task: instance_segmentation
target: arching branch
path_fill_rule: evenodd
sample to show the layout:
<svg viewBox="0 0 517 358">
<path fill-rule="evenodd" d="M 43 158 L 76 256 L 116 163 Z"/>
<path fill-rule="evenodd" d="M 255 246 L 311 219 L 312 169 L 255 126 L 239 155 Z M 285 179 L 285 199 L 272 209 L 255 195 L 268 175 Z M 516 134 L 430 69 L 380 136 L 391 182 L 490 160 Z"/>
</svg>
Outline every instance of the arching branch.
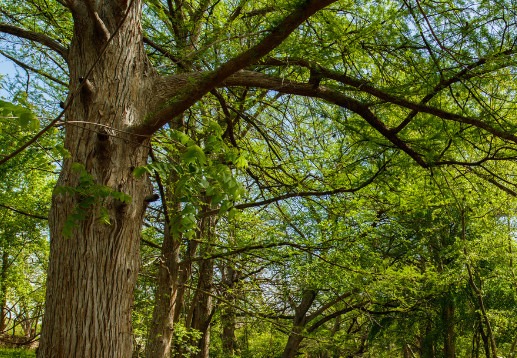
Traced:
<svg viewBox="0 0 517 358">
<path fill-rule="evenodd" d="M 19 214 L 29 217 L 42 220 L 48 220 L 48 218 L 49 217 L 36 214 L 27 213 L 27 212 L 17 209 L 7 205 L 1 204 L 0 203 L 0 207 L 1 207 Z"/>
<path fill-rule="evenodd" d="M 397 135 L 392 133 L 388 127 L 371 111 L 367 105 L 353 98 L 344 95 L 339 92 L 323 86 L 316 87 L 311 84 L 295 82 L 250 71 L 240 71 L 224 81 L 223 85 L 228 86 L 245 86 L 265 88 L 282 93 L 299 95 L 309 97 L 319 98 L 347 109 L 359 115 L 369 124 L 393 144 L 407 154 L 421 166 L 428 169 L 429 164 L 423 159 L 421 155 L 411 148 L 401 139 Z"/>
<path fill-rule="evenodd" d="M 231 75 L 255 63 L 261 58 L 269 53 L 278 46 L 300 25 L 316 12 L 338 0 L 305 0 L 299 5 L 264 37 L 259 43 L 226 62 L 214 71 L 205 73 L 201 77 L 190 76 L 183 86 L 172 88 L 181 77 L 175 75 L 157 82 L 153 96 L 155 100 L 154 107 L 159 108 L 156 112 L 149 115 L 146 121 L 133 129 L 134 133 L 142 135 L 151 135 L 168 122 L 189 108 L 196 102 Z"/>
<path fill-rule="evenodd" d="M 66 87 L 68 84 L 53 76 L 41 70 L 35 68 L 24 63 L 2 51 L 0 51 L 0 55 L 1 55 L 7 58 L 16 64 L 24 69 L 35 73 L 47 78 L 48 79 L 56 83 Z"/>
<path fill-rule="evenodd" d="M 58 53 L 66 61 L 68 61 L 68 50 L 62 45 L 50 37 L 44 34 L 32 31 L 27 30 L 11 25 L 3 23 L 0 23 L 0 32 L 6 33 L 17 37 L 37 42 L 45 46 Z"/>
<path fill-rule="evenodd" d="M 297 95 L 322 99 L 326 101 L 347 109 L 359 115 L 375 129 L 397 147 L 405 152 L 421 166 L 426 168 L 434 164 L 425 162 L 421 155 L 411 148 L 408 144 L 398 137 L 396 133 L 385 125 L 370 109 L 368 105 L 345 95 L 336 90 L 323 86 L 316 87 L 310 84 L 291 81 L 251 71 L 240 71 L 224 81 L 223 86 L 245 86 L 269 89 L 280 93 Z M 502 139 L 517 143 L 517 135 L 495 128 L 489 124 L 477 118 L 467 117 L 423 104 L 415 103 L 405 99 L 385 92 L 363 81 L 348 77 L 342 80 L 353 86 L 360 86 L 363 91 L 369 93 L 386 102 L 398 105 L 402 107 L 422 113 L 426 113 L 442 119 L 474 126 Z"/>
</svg>

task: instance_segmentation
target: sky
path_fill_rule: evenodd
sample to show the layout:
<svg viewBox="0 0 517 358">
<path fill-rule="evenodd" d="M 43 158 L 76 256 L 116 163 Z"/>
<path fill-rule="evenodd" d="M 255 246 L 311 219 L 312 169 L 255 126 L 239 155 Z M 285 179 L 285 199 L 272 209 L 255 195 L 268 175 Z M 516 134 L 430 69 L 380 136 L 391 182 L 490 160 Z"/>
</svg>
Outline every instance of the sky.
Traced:
<svg viewBox="0 0 517 358">
<path fill-rule="evenodd" d="M 13 78 L 16 74 L 16 67 L 12 62 L 0 55 L 0 76 L 4 77 L 5 76 L 13 76 Z M 9 99 L 8 97 L 8 93 L 0 86 L 0 98 Z"/>
</svg>

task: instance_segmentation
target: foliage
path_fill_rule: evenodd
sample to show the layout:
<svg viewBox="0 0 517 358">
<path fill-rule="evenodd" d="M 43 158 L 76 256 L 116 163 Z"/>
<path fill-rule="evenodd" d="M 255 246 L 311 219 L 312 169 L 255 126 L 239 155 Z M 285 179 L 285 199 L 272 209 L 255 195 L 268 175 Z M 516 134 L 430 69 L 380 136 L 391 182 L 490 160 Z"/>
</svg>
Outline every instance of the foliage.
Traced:
<svg viewBox="0 0 517 358">
<path fill-rule="evenodd" d="M 159 272 L 172 256 L 175 270 L 166 285 L 185 290 L 175 325 L 174 349 L 187 357 L 201 350 L 197 343 L 206 333 L 188 326 L 202 294 L 211 298 L 207 312 L 213 356 L 228 354 L 224 339 L 232 339 L 234 357 L 278 357 L 295 336 L 303 338 L 295 351 L 306 356 L 434 356 L 468 356 L 514 356 L 516 344 L 515 209 L 516 92 L 515 4 L 507 1 L 450 2 L 339 0 L 305 20 L 287 38 L 213 86 L 201 86 L 222 66 L 260 43 L 305 1 L 176 1 L 151 0 L 142 2 L 142 33 L 153 74 L 165 75 L 146 89 L 158 96 L 180 83 L 192 91 L 187 97 L 207 88 L 199 100 L 171 116 L 149 139 L 152 150 L 148 164 L 126 170 L 137 179 L 149 175 L 161 199 L 148 204 L 146 227 L 142 232 L 141 273 L 136 290 L 133 316 L 135 341 L 142 352 L 147 342 Z M 48 122 L 32 113 L 52 113 L 70 79 L 66 61 L 36 40 L 9 33 L 0 48 L 29 74 L 8 81 L 13 103 L 0 101 L 0 154 L 6 156 Z M 40 305 L 48 246 L 44 225 L 35 218 L 19 218 L 14 211 L 2 211 L 0 246 L 13 263 L 3 283 L 21 318 L 23 310 L 35 312 Z M 58 145 L 62 134 L 56 129 L 37 144 L 5 164 L 0 172 L 0 203 L 27 213 L 46 213 L 54 176 L 41 173 L 59 168 L 48 160 L 68 153 Z M 23 2 L 8 1 L 0 17 L 0 23 L 47 35 L 57 47 L 70 43 L 74 34 L 72 14 L 61 1 L 32 0 Z M 103 225 L 109 224 L 108 201 L 130 202 L 130 196 L 93 180 L 84 163 L 73 163 L 77 185 L 57 187 L 53 194 L 79 197 L 78 204 L 65 222 L 64 231 L 69 237 L 78 222 L 92 215 Z M 159 110 L 178 107 L 182 97 L 175 93 L 161 103 Z M 171 232 L 173 252 L 164 252 Z M 146 123 L 153 123 L 154 111 L 145 114 Z M 187 278 L 177 286 L 181 272 Z M 490 337 L 498 344 L 489 348 Z"/>
<path fill-rule="evenodd" d="M 73 213 L 68 216 L 63 227 L 63 234 L 69 238 L 78 222 L 85 219 L 90 210 L 98 204 L 100 204 L 99 220 L 104 224 L 109 225 L 110 221 L 109 213 L 103 205 L 104 201 L 109 198 L 113 199 L 122 203 L 127 203 L 131 202 L 131 197 L 121 192 L 114 190 L 107 186 L 97 184 L 92 175 L 88 173 L 83 165 L 79 163 L 73 163 L 72 168 L 78 175 L 78 183 L 76 187 L 62 186 L 55 187 L 54 195 L 79 195 L 80 201 L 74 209 Z"/>
<path fill-rule="evenodd" d="M 19 349 L 0 348 L 0 357 L 5 358 L 30 358 L 35 357 L 35 353 L 33 350 Z"/>
<path fill-rule="evenodd" d="M 51 191 L 55 179 L 53 158 L 58 154 L 51 149 L 40 150 L 47 146 L 51 147 L 55 143 L 52 139 L 45 138 L 40 141 L 39 150 L 29 150 L 13 159 L 0 174 L 0 213 L 1 217 L 0 234 L 0 306 L 2 307 L 1 324 L 3 330 L 12 329 L 31 337 L 38 331 L 44 302 L 46 270 L 49 246 L 47 230 L 45 223 Z M 28 122 L 24 125 L 22 118 L 39 123 L 34 114 L 26 107 L 5 102 L 1 102 L 3 110 L 0 120 L 0 139 L 4 144 L 0 149 L 1 153 L 6 154 L 15 146 L 34 135 L 35 129 Z"/>
</svg>

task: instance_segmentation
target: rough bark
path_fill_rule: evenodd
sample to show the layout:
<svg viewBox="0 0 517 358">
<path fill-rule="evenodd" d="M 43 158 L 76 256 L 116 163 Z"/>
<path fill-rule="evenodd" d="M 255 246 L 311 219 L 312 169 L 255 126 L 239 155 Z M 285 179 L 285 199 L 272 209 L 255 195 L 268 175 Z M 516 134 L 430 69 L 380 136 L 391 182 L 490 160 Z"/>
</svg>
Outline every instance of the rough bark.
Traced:
<svg viewBox="0 0 517 358">
<path fill-rule="evenodd" d="M 131 312 L 133 293 L 139 267 L 139 237 L 145 209 L 144 198 L 151 192 L 147 177 L 135 178 L 132 174 L 134 168 L 146 164 L 149 149 L 147 140 L 125 133 L 131 126 L 143 120 L 147 108 L 145 92 L 149 77 L 153 74 L 148 64 L 143 48 L 140 30 L 141 5 L 139 0 L 135 0 L 127 10 L 123 2 L 97 2 L 98 8 L 92 9 L 83 2 L 75 2 L 72 11 L 74 18 L 74 35 L 69 52 L 70 85 L 71 93 L 82 83 L 82 89 L 74 97 L 70 95 L 68 101 L 65 146 L 71 155 L 64 162 L 57 186 L 75 188 L 81 185 L 81 176 L 73 167 L 73 163 L 81 163 L 95 187 L 104 186 L 113 191 L 125 193 L 132 198 L 128 204 L 112 197 L 102 198 L 91 190 L 54 194 L 49 218 L 51 239 L 45 315 L 43 323 L 38 357 L 87 357 L 126 358 L 131 356 L 132 349 Z M 64 236 L 65 223 L 78 210 L 84 216 L 75 222 L 70 236 Z M 99 219 L 101 207 L 109 214 L 110 224 L 102 223 Z M 107 32 L 113 37 L 103 54 L 101 49 L 107 42 Z"/>
<path fill-rule="evenodd" d="M 66 1 L 73 16 L 74 34 L 69 49 L 44 35 L 2 25 L 0 31 L 37 42 L 55 51 L 67 60 L 70 77 L 68 98 L 66 102 L 65 147 L 71 155 L 64 161 L 57 186 L 69 189 L 54 193 L 49 219 L 51 241 L 47 285 L 46 307 L 38 357 L 130 357 L 132 349 L 131 309 L 139 262 L 139 237 L 145 209 L 145 197 L 151 193 L 148 177 L 136 178 L 132 175 L 134 168 L 145 165 L 149 152 L 149 137 L 174 117 L 180 114 L 233 73 L 253 63 L 276 47 L 306 19 L 335 0 L 306 0 L 300 3 L 256 45 L 222 65 L 200 81 L 194 81 L 191 75 L 177 75 L 166 81 L 160 80 L 148 63 L 144 50 L 140 24 L 142 0 Z M 123 193 L 132 197 L 130 202 L 119 201 L 112 195 L 105 196 L 107 187 L 111 193 Z M 104 219 L 109 216 L 109 225 L 98 220 L 102 211 Z M 7 161 L 26 147 L 30 142 L 2 161 Z M 32 140 L 59 121 L 59 117 Z"/>
</svg>

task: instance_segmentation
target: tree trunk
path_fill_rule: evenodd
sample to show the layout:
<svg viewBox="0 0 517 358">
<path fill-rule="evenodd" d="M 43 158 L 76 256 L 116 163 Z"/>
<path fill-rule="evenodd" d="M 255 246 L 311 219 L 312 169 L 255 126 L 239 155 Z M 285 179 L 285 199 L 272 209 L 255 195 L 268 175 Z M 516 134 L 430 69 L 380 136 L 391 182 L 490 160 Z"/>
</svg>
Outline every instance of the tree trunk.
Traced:
<svg viewBox="0 0 517 358">
<path fill-rule="evenodd" d="M 174 325 L 174 313 L 177 296 L 177 282 L 179 259 L 179 253 L 180 245 L 179 241 L 174 239 L 174 235 L 171 232 L 168 220 L 166 220 L 164 237 L 162 247 L 162 259 L 159 266 L 157 285 L 155 296 L 155 304 L 153 310 L 153 316 L 151 324 L 149 338 L 146 349 L 146 358 L 166 358 L 170 357 L 171 347 Z"/>
<path fill-rule="evenodd" d="M 447 295 L 443 301 L 442 314 L 442 318 L 445 329 L 443 333 L 444 335 L 444 358 L 455 358 L 455 338 L 454 307 L 454 303 L 452 299 L 452 295 Z"/>
<path fill-rule="evenodd" d="M 239 278 L 240 273 L 232 267 L 231 263 L 224 263 L 222 269 L 222 282 L 224 291 L 223 294 L 224 302 L 221 308 L 221 314 L 222 336 L 221 335 L 223 356 L 226 357 L 232 357 L 235 355 L 237 348 L 237 341 L 235 333 L 236 327 L 236 314 L 234 306 L 236 302 L 235 285 Z"/>
<path fill-rule="evenodd" d="M 162 261 L 159 268 L 156 292 L 155 303 L 153 310 L 153 318 L 151 324 L 149 338 L 146 349 L 146 358 L 167 358 L 171 356 L 171 351 L 173 344 L 172 340 L 174 332 L 174 324 L 178 321 L 184 303 L 184 299 L 186 284 L 191 276 L 191 261 L 189 260 L 194 254 L 197 248 L 199 240 L 190 241 L 187 250 L 187 258 L 186 262 L 180 262 L 180 248 L 181 240 L 174 237 L 170 229 L 170 223 L 173 218 L 169 216 L 166 220 L 164 238 L 162 246 Z M 159 184 L 161 188 L 162 197 L 165 197 L 164 202 L 175 202 L 174 198 L 169 197 L 168 193 L 172 191 L 167 191 Z"/>
<path fill-rule="evenodd" d="M 0 334 L 3 333 L 7 326 L 6 321 L 7 295 L 7 288 L 6 284 L 7 280 L 8 260 L 9 256 L 5 248 L 2 254 L 2 262 L 0 276 Z"/>
<path fill-rule="evenodd" d="M 483 344 L 485 355 L 486 358 L 491 358 L 491 352 L 490 348 L 489 339 L 487 335 L 484 330 L 482 318 L 480 314 L 478 314 L 479 322 L 478 327 L 480 336 L 483 342 Z"/>
<path fill-rule="evenodd" d="M 141 0 L 134 0 L 130 10 L 126 1 L 72 2 L 74 21 L 74 36 L 69 50 L 70 94 L 67 100 L 70 104 L 66 111 L 65 146 L 71 155 L 64 162 L 57 186 L 69 188 L 66 192 L 54 192 L 49 219 L 51 239 L 45 314 L 43 323 L 38 357 L 131 358 L 132 347 L 131 310 L 139 263 L 139 239 L 145 208 L 145 197 L 150 194 L 150 185 L 147 177 L 136 178 L 131 174 L 135 168 L 146 164 L 149 148 L 148 141 L 129 133 L 128 128 L 144 120 L 147 107 L 146 87 L 153 73 L 145 56 L 140 28 Z M 104 53 L 101 51 L 109 36 L 113 36 Z M 126 202 L 117 192 L 129 195 L 132 199 Z M 83 83 L 80 93 L 73 93 Z M 91 67 L 92 73 L 85 79 Z"/>
<path fill-rule="evenodd" d="M 427 322 L 426 329 L 423 336 L 421 337 L 420 344 L 420 356 L 423 358 L 435 358 L 435 338 L 431 331 L 431 327 L 432 323 L 431 322 Z"/>
<path fill-rule="evenodd" d="M 213 278 L 214 271 L 213 260 L 203 260 L 200 265 L 198 286 L 192 303 L 192 312 L 190 324 L 190 328 L 201 332 L 201 336 L 196 345 L 199 351 L 196 356 L 198 358 L 208 358 L 209 345 L 210 341 L 209 329 L 212 317 L 212 298 L 211 294 L 212 290 Z"/>
<path fill-rule="evenodd" d="M 213 311 L 212 294 L 214 270 L 214 263 L 212 259 L 201 260 L 199 266 L 199 274 L 197 286 L 191 305 L 191 309 L 187 317 L 186 323 L 186 327 L 200 332 L 201 336 L 198 340 L 190 343 L 198 348 L 197 358 L 207 358 L 209 353 L 210 335 L 209 329 L 212 318 Z M 209 256 L 212 251 L 212 246 L 215 236 L 215 227 L 216 223 L 214 217 L 208 217 L 202 219 L 199 225 L 199 229 L 201 234 L 201 239 L 203 243 L 200 247 L 200 256 Z"/>
<path fill-rule="evenodd" d="M 295 316 L 293 320 L 293 327 L 289 336 L 283 353 L 281 358 L 294 358 L 298 351 L 301 343 L 303 339 L 303 331 L 307 322 L 307 317 L 306 315 L 316 297 L 316 291 L 312 290 L 304 290 L 300 304 L 296 307 L 295 312 Z"/>
</svg>

